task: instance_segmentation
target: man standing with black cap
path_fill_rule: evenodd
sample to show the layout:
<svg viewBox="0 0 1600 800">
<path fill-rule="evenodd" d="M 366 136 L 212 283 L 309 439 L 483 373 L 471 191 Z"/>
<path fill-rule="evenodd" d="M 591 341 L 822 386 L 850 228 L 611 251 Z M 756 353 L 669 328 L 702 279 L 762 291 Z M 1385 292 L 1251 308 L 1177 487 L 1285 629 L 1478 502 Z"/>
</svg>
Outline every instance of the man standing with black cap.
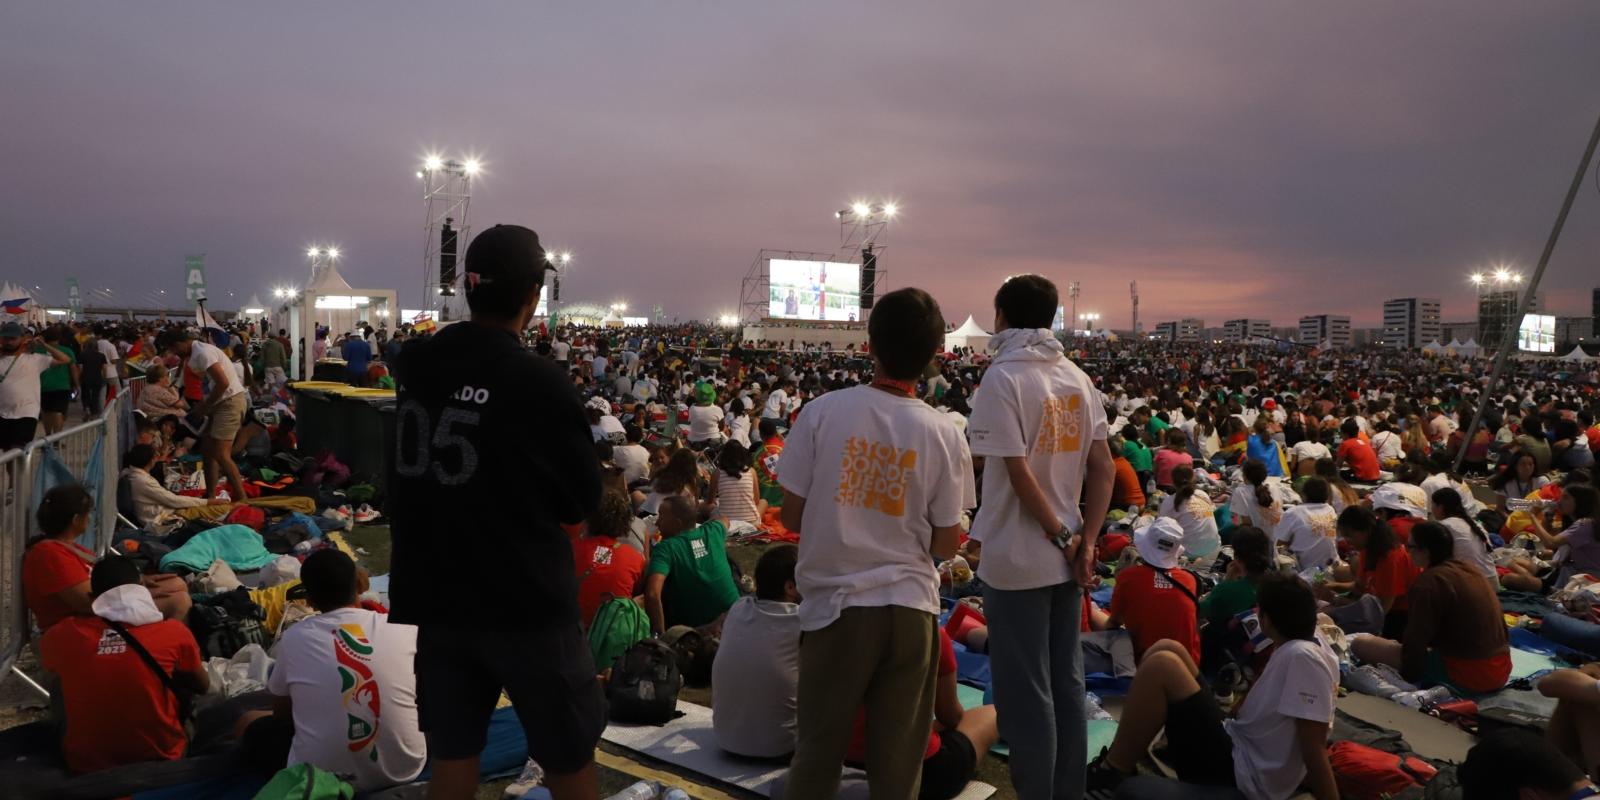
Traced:
<svg viewBox="0 0 1600 800">
<path fill-rule="evenodd" d="M 478 782 L 478 761 L 491 714 L 503 688 L 510 697 L 526 734 L 529 754 L 547 771 L 547 784 L 556 800 L 588 800 L 598 797 L 593 752 L 605 723 L 605 703 L 579 619 L 576 576 L 569 542 L 559 524 L 580 522 L 599 505 L 599 466 L 579 396 L 559 368 L 522 347 L 520 338 L 534 314 L 547 262 L 536 233 L 522 226 L 496 225 L 479 234 L 466 251 L 464 287 L 471 320 L 446 327 L 429 339 L 408 342 L 394 366 L 398 392 L 396 443 L 390 487 L 393 548 L 391 595 L 393 622 L 419 625 L 416 665 L 420 719 L 433 763 L 430 798 L 472 798 Z"/>
</svg>

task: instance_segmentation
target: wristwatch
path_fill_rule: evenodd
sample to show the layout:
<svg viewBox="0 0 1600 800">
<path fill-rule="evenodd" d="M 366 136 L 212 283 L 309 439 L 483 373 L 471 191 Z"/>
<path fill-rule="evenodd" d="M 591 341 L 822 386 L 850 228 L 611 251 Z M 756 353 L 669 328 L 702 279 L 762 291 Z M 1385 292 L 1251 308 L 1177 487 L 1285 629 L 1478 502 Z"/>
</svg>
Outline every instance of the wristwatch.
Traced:
<svg viewBox="0 0 1600 800">
<path fill-rule="evenodd" d="M 1057 547 L 1064 551 L 1070 547 L 1073 539 L 1074 535 L 1068 526 L 1063 524 L 1058 530 L 1051 540 Z"/>
</svg>

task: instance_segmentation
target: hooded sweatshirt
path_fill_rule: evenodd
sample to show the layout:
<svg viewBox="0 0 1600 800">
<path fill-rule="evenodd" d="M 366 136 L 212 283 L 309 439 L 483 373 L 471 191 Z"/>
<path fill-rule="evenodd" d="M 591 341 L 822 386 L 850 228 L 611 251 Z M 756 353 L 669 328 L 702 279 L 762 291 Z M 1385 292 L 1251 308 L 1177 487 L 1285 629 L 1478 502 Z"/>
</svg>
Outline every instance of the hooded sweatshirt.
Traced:
<svg viewBox="0 0 1600 800">
<path fill-rule="evenodd" d="M 996 353 L 973 399 L 968 429 L 973 457 L 1023 457 L 1057 517 L 1072 531 L 1080 532 L 1084 523 L 1079 509 L 1090 448 L 1105 445 L 1108 424 L 1091 379 L 1064 354 L 1064 349 L 1048 329 L 1006 329 L 992 337 L 988 346 Z M 1048 531 L 1020 504 L 1004 463 L 991 463 L 984 471 L 983 502 L 970 534 L 985 545 L 979 576 L 987 585 L 1004 590 L 1026 590 L 1065 583 L 1071 579 L 1069 564 L 1051 538 L 1056 531 Z"/>
</svg>

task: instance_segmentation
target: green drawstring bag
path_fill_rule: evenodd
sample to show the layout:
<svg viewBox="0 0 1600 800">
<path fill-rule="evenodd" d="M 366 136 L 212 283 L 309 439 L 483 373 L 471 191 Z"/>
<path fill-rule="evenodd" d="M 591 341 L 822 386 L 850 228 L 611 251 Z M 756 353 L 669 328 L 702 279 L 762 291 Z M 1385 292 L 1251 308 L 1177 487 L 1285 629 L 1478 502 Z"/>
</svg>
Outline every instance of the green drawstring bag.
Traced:
<svg viewBox="0 0 1600 800">
<path fill-rule="evenodd" d="M 335 774 L 308 764 L 297 764 L 281 770 L 254 796 L 254 800 L 353 800 L 355 791 L 352 785 L 342 780 Z"/>
</svg>

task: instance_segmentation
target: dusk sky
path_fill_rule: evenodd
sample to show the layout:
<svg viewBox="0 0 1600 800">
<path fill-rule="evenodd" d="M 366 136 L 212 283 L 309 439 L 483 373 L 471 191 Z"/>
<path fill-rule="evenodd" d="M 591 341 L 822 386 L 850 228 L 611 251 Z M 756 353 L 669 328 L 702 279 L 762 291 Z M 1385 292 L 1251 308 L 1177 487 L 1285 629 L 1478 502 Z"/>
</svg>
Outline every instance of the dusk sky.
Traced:
<svg viewBox="0 0 1600 800">
<path fill-rule="evenodd" d="M 181 298 L 184 254 L 205 252 L 215 306 L 225 309 L 306 279 L 306 245 L 335 242 L 352 285 L 399 288 L 403 307 L 415 307 L 421 294 L 424 211 L 415 172 L 425 152 L 482 157 L 487 171 L 474 187 L 471 224 L 524 223 L 576 256 L 564 299 L 663 305 L 669 317 L 706 317 L 736 309 L 741 281 L 761 247 L 831 252 L 840 242 L 832 212 L 857 198 L 898 200 L 904 214 L 885 235 L 887 284 L 930 289 L 954 324 L 971 312 L 990 323 L 989 298 L 1004 275 L 1031 271 L 1084 285 L 1078 309 L 1129 326 L 1128 281 L 1139 281 L 1142 319 L 1266 317 L 1285 327 L 1307 313 L 1349 313 L 1358 326 L 1377 325 L 1385 297 L 1442 296 L 1446 322 L 1471 318 L 1469 272 L 1506 261 L 1531 272 L 1600 107 L 1600 2 L 1011 2 L 340 2 L 204 3 L 11 1 L 0 12 L 0 145 L 8 160 L 0 193 L 0 276 L 64 303 L 66 275 L 133 300 L 162 288 Z M 1552 312 L 1587 313 L 1590 288 L 1600 284 L 1600 179 L 1589 176 L 1543 284 Z"/>
</svg>

